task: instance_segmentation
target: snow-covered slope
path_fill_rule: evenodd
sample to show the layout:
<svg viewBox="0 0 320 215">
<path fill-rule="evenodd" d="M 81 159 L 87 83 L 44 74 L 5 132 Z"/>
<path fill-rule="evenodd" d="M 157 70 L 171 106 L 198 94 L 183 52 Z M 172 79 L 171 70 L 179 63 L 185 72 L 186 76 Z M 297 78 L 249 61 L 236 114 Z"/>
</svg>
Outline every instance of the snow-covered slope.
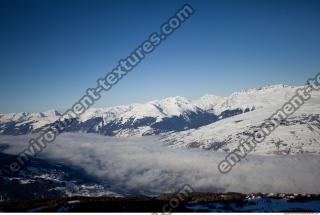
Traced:
<svg viewBox="0 0 320 215">
<path fill-rule="evenodd" d="M 177 132 L 201 127 L 220 120 L 247 112 L 269 108 L 274 108 L 286 101 L 293 95 L 297 87 L 293 87 L 284 85 L 274 85 L 265 87 L 252 89 L 233 93 L 228 97 L 221 97 L 213 95 L 206 95 L 197 100 L 192 101 L 180 96 L 166 98 L 166 99 L 152 101 L 142 104 L 134 104 L 103 108 L 92 108 L 78 118 L 75 123 L 65 131 L 78 132 L 76 131 L 98 133 L 110 136 L 136 136 L 157 134 L 169 132 Z M 0 134 L 25 134 L 31 132 L 38 132 L 45 129 L 58 120 L 62 113 L 55 110 L 48 110 L 50 111 L 35 113 L 13 113 L 0 115 Z"/>
<path fill-rule="evenodd" d="M 226 110 L 230 110 L 239 108 L 243 110 L 247 108 L 252 109 L 252 108 L 256 109 L 260 109 L 265 107 L 276 106 L 285 101 L 289 100 L 291 96 L 295 93 L 297 87 L 290 86 L 281 84 L 277 85 L 274 85 L 246 90 L 232 93 L 229 97 L 221 97 L 213 95 L 206 95 L 195 101 L 199 106 L 207 110 L 211 110 L 215 113 L 218 114 Z"/>
<path fill-rule="evenodd" d="M 274 86 L 269 86 L 256 89 L 252 89 L 244 91 L 236 92 L 232 94 L 223 102 L 216 106 L 216 109 L 222 111 L 228 109 L 232 109 L 241 107 L 242 109 L 254 107 L 256 109 L 260 109 L 266 107 L 273 107 L 277 106 L 281 103 L 288 101 L 295 92 L 298 87 L 294 87 L 285 85 L 272 85 Z"/>
<path fill-rule="evenodd" d="M 165 136 L 162 140 L 167 143 L 175 147 L 203 148 L 209 150 L 230 152 L 238 146 L 240 139 L 245 139 L 250 135 L 254 134 L 272 114 L 284 104 L 294 94 L 295 88 L 282 86 L 269 87 L 258 90 L 251 90 L 232 94 L 224 104 L 230 108 L 245 105 L 254 105 L 256 110 L 224 119 L 197 129 L 192 129 L 185 131 L 173 133 Z M 311 153 L 320 154 L 320 92 L 313 92 L 311 99 L 304 104 L 300 109 L 286 120 L 282 122 L 278 128 L 260 144 L 257 145 L 256 150 L 252 153 L 263 154 L 284 154 Z"/>
</svg>

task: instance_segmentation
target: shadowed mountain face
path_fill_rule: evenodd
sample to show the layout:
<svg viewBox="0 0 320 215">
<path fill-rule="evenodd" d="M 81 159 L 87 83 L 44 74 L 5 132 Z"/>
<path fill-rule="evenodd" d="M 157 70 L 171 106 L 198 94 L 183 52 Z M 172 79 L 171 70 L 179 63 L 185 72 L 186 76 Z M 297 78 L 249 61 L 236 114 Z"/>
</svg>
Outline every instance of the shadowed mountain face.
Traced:
<svg viewBox="0 0 320 215">
<path fill-rule="evenodd" d="M 147 116 L 139 119 L 133 118 L 124 119 L 122 118 L 117 118 L 106 123 L 103 118 L 99 116 L 91 118 L 85 121 L 81 121 L 78 119 L 74 119 L 64 131 L 67 132 L 81 132 L 102 134 L 108 136 L 113 136 L 124 133 L 124 136 L 133 136 L 136 134 L 144 136 L 174 131 L 174 132 L 197 128 L 215 122 L 219 120 L 250 111 L 249 107 L 244 110 L 238 108 L 233 110 L 225 110 L 219 115 L 206 111 L 191 112 L 187 111 L 180 115 L 176 116 L 164 117 L 160 120 L 157 120 L 157 117 L 151 117 Z M 40 132 L 54 125 L 54 122 L 46 124 L 41 127 L 37 128 L 32 125 L 34 121 L 12 121 L 8 122 L 0 123 L 2 135 L 17 135 Z"/>
</svg>

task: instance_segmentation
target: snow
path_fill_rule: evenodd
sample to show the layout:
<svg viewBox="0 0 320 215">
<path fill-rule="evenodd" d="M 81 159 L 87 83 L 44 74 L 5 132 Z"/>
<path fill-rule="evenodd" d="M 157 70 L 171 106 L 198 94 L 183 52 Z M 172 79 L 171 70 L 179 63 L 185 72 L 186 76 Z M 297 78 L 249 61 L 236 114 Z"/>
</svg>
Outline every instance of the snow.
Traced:
<svg viewBox="0 0 320 215">
<path fill-rule="evenodd" d="M 271 212 L 304 211 L 319 211 L 320 207 L 319 204 L 319 200 L 297 201 L 290 201 L 283 199 L 264 198 L 260 198 L 244 201 L 243 204 L 238 204 L 235 202 L 215 202 L 203 204 L 189 203 L 186 207 L 195 211 L 199 211 L 203 210 L 213 212 Z"/>
<path fill-rule="evenodd" d="M 233 93 L 227 97 L 223 97 L 207 94 L 198 99 L 193 101 L 183 97 L 178 96 L 152 101 L 142 104 L 123 105 L 119 106 L 102 108 L 91 108 L 79 117 L 79 120 L 83 122 L 98 117 L 102 117 L 104 125 L 115 120 L 120 123 L 124 124 L 130 120 L 136 120 L 148 117 L 155 118 L 157 122 L 167 117 L 182 116 L 187 117 L 187 113 L 194 112 L 204 111 L 213 113 L 217 115 L 226 110 L 240 109 L 244 110 L 248 108 L 255 111 L 227 119 L 221 121 L 201 128 L 201 131 L 194 131 L 190 130 L 184 133 L 175 134 L 177 137 L 181 137 L 183 142 L 199 140 L 204 140 L 201 142 L 223 141 L 232 134 L 237 134 L 248 129 L 250 125 L 259 123 L 273 111 L 278 108 L 293 95 L 298 87 L 289 86 L 280 84 L 281 85 L 275 85 L 245 90 Z M 62 112 L 54 110 L 43 111 L 45 112 L 33 113 L 25 113 L 27 112 L 5 114 L 0 116 L 0 125 L 3 130 L 6 122 L 17 122 L 16 126 L 23 125 L 27 123 L 31 125 L 33 130 L 43 127 L 58 120 Z M 151 127 L 145 126 L 136 129 L 126 130 L 122 130 L 116 135 L 121 136 L 140 136 L 144 133 L 149 131 Z M 304 108 L 306 114 L 316 113 L 319 102 L 315 102 Z M 292 127 L 292 132 L 299 132 L 300 126 Z M 288 141 L 294 137 L 287 136 Z"/>
<path fill-rule="evenodd" d="M 205 94 L 207 95 L 202 96 L 200 99 L 196 100 L 195 99 L 195 103 L 199 105 L 199 107 L 200 107 L 205 110 L 211 110 L 214 112 L 212 113 L 218 114 L 215 110 L 218 104 L 221 104 L 228 98 L 224 97 L 218 97 L 220 96 Z"/>
<path fill-rule="evenodd" d="M 225 145 L 218 150 L 223 151 L 229 151 L 235 149 L 239 144 L 239 139 L 248 137 L 244 134 L 248 132 L 252 134 L 267 119 L 279 108 L 282 106 L 285 101 L 288 101 L 293 94 L 294 88 L 283 86 L 284 91 L 279 92 L 274 89 L 278 88 L 265 88 L 269 92 L 275 92 L 276 96 L 268 102 L 267 98 L 270 97 L 265 93 L 263 89 L 259 90 L 252 90 L 235 94 L 229 98 L 235 103 L 242 101 L 242 100 L 233 98 L 238 97 L 243 97 L 243 101 L 250 94 L 257 95 L 257 91 L 262 96 L 260 102 L 256 97 L 251 97 L 256 105 L 264 100 L 266 104 L 264 108 L 227 118 L 199 128 L 180 132 L 172 133 L 164 136 L 162 141 L 172 144 L 171 146 L 176 148 L 187 147 L 196 142 L 199 147 L 205 149 L 218 143 L 225 143 Z M 260 154 L 279 153 L 284 153 L 288 152 L 292 154 L 305 153 L 309 153 L 320 154 L 320 129 L 319 124 L 313 124 L 312 129 L 310 127 L 309 116 L 313 115 L 316 116 L 320 114 L 320 92 L 314 92 L 310 100 L 305 103 L 298 111 L 288 118 L 288 125 L 281 125 L 269 136 L 264 140 L 262 144 L 258 144 L 254 153 Z M 276 149 L 276 143 L 281 143 L 280 149 Z"/>
<path fill-rule="evenodd" d="M 80 200 L 71 200 L 73 201 L 68 201 L 68 204 L 75 204 L 80 203 Z"/>
</svg>

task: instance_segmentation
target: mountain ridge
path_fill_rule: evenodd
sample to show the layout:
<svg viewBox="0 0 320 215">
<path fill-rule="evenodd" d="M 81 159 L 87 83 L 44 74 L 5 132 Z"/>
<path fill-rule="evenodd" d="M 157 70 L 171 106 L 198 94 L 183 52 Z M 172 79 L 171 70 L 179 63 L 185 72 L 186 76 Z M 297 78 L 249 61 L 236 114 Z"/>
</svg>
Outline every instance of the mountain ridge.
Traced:
<svg viewBox="0 0 320 215">
<path fill-rule="evenodd" d="M 129 107 L 135 105 L 141 105 L 166 100 L 172 98 L 182 98 L 188 100 L 192 102 L 196 102 L 203 98 L 208 97 L 214 97 L 217 99 L 225 99 L 233 95 L 251 92 L 253 91 L 257 91 L 269 89 L 293 88 L 298 88 L 303 86 L 293 86 L 282 84 L 276 84 L 272 85 L 267 85 L 262 87 L 252 88 L 248 88 L 250 89 L 236 91 L 232 93 L 228 96 L 221 96 L 213 94 L 205 94 L 199 98 L 197 99 L 192 100 L 182 96 L 172 96 L 161 99 L 158 99 L 149 101 L 142 103 L 135 103 L 119 105 L 104 107 L 89 108 L 91 109 L 100 110 L 105 110 L 115 108 L 122 108 Z M 51 109 L 47 110 L 38 112 L 28 112 L 24 111 L 20 112 L 0 113 L 0 117 L 2 117 L 7 115 L 24 114 L 36 114 L 41 113 L 46 115 L 54 112 L 58 115 L 62 115 L 63 111 L 56 109 Z"/>
<path fill-rule="evenodd" d="M 102 108 L 91 108 L 78 118 L 76 118 L 76 123 L 66 130 L 69 131 L 94 132 L 110 136 L 124 135 L 125 136 L 137 136 L 150 135 L 174 131 L 174 132 L 196 128 L 206 125 L 225 118 L 262 108 L 268 106 L 276 105 L 290 98 L 298 87 L 289 86 L 281 84 L 279 85 L 272 85 L 235 92 L 227 97 L 223 97 L 207 94 L 196 100 L 190 100 L 184 97 L 178 96 L 169 97 L 164 99 L 150 101 L 145 103 L 140 103 Z M 29 112 L 12 113 L 0 115 L 0 134 L 23 134 L 42 131 L 58 120 L 63 113 L 53 109 L 44 112 L 28 113 Z"/>
</svg>

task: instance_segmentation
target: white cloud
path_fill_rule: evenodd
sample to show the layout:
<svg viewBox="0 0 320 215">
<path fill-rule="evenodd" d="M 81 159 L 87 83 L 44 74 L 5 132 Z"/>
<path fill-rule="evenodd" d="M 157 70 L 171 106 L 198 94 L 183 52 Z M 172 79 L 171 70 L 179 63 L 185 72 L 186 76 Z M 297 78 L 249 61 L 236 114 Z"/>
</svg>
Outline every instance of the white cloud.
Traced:
<svg viewBox="0 0 320 215">
<path fill-rule="evenodd" d="M 284 156 L 266 156 L 250 155 L 236 166 L 230 173 L 223 175 L 217 169 L 217 164 L 224 158 L 224 154 L 196 149 L 172 149 L 167 147 L 154 137 L 128 138 L 107 137 L 93 134 L 79 134 L 67 133 L 59 136 L 56 141 L 43 152 L 39 157 L 63 161 L 69 164 L 82 167 L 88 173 L 99 178 L 107 185 L 121 193 L 132 192 L 146 194 L 153 194 L 178 190 L 185 184 L 189 184 L 196 190 L 201 191 L 224 192 L 253 192 L 320 193 L 320 157 L 308 155 Z M 23 149 L 32 135 L 24 135 L 22 136 L 0 136 L 0 143 L 6 143 L 11 146 L 4 152 L 15 154 Z"/>
</svg>

